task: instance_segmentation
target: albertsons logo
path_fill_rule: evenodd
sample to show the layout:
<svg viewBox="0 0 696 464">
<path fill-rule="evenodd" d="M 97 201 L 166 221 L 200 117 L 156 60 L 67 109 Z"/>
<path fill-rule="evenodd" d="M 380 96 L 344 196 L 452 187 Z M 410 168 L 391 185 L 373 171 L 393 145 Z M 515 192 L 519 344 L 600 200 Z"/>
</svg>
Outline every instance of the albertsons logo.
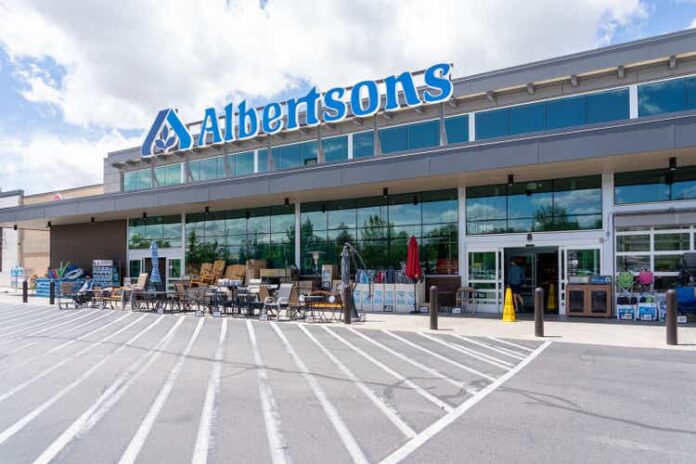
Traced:
<svg viewBox="0 0 696 464">
<path fill-rule="evenodd" d="M 192 138 L 188 130 L 179 118 L 177 112 L 173 109 L 169 108 L 160 110 L 141 147 L 141 156 L 145 157 L 170 152 L 168 151 L 188 149 L 192 147 Z"/>
</svg>

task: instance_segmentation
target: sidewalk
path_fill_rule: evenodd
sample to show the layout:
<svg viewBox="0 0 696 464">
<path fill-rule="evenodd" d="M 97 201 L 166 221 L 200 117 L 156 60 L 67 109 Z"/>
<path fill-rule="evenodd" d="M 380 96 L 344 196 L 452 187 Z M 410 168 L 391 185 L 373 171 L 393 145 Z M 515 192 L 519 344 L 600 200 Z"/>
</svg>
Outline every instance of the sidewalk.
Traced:
<svg viewBox="0 0 696 464">
<path fill-rule="evenodd" d="M 666 331 L 663 323 L 620 322 L 615 319 L 585 319 L 575 318 L 561 319 L 545 321 L 545 339 L 558 342 L 620 346 L 627 347 L 673 349 L 696 351 L 696 325 L 692 324 L 684 325 L 680 324 L 678 328 L 679 346 L 666 346 Z M 439 332 L 470 336 L 489 336 L 517 339 L 540 340 L 534 336 L 534 323 L 530 315 L 526 314 L 515 323 L 505 323 L 500 320 L 500 316 L 478 315 L 446 316 L 439 317 Z M 369 329 L 381 329 L 428 332 L 429 318 L 427 314 L 407 314 L 368 313 L 366 323 L 354 326 Z"/>
<path fill-rule="evenodd" d="M 622 322 L 612 319 L 600 319 L 560 318 L 551 316 L 545 323 L 545 339 L 558 342 L 619 346 L 627 347 L 672 349 L 696 351 L 696 325 L 692 324 L 684 325 L 680 324 L 678 328 L 679 346 L 667 346 L 664 323 Z M 472 314 L 457 316 L 439 316 L 439 332 L 445 334 L 450 333 L 469 336 L 489 336 L 516 339 L 540 340 L 534 337 L 534 323 L 529 314 L 523 314 L 515 323 L 503 323 L 498 315 Z M 429 319 L 427 314 L 367 313 L 367 322 L 352 325 L 357 329 L 428 332 Z M 0 293 L 0 304 L 21 304 L 21 295 Z M 30 297 L 28 306 L 48 306 L 48 298 Z"/>
</svg>

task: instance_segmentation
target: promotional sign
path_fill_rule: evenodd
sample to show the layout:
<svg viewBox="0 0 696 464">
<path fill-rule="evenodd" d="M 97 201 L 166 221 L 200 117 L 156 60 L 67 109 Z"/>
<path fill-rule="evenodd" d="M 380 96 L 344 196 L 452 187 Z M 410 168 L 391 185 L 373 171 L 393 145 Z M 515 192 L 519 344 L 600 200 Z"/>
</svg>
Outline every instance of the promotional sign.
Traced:
<svg viewBox="0 0 696 464">
<path fill-rule="evenodd" d="M 423 73 L 424 89 L 419 93 L 412 73 L 407 71 L 397 75 L 388 76 L 380 83 L 375 80 L 362 81 L 347 89 L 339 87 L 333 88 L 322 94 L 314 87 L 303 97 L 288 100 L 283 104 L 273 102 L 259 109 L 252 107 L 244 100 L 237 105 L 229 102 L 224 108 L 223 118 L 213 107 L 205 109 L 197 141 L 191 134 L 174 109 L 169 108 L 159 111 L 141 147 L 141 156 L 146 157 L 181 150 L 191 149 L 194 145 L 200 147 L 255 138 L 261 131 L 269 135 L 284 131 L 293 131 L 303 127 L 313 127 L 323 123 L 338 123 L 350 116 L 362 118 L 375 115 L 380 111 L 391 112 L 401 109 L 399 99 L 400 93 L 407 107 L 413 108 L 442 102 L 450 99 L 453 92 L 451 78 L 452 64 L 439 63 L 427 68 Z M 304 111 L 304 120 L 300 121 L 300 113 Z"/>
</svg>

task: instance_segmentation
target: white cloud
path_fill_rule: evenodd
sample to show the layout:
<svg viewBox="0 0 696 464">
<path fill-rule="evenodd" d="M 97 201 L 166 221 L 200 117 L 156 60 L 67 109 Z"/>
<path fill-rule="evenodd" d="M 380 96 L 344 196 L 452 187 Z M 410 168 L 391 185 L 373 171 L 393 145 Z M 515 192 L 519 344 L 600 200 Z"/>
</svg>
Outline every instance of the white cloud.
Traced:
<svg viewBox="0 0 696 464">
<path fill-rule="evenodd" d="M 186 120 L 200 119 L 200 108 L 211 105 L 221 106 L 230 98 L 248 96 L 260 98 L 291 90 L 303 79 L 325 89 L 331 85 L 348 85 L 361 78 L 378 77 L 400 70 L 422 68 L 441 60 L 454 62 L 457 76 L 594 47 L 608 40 L 615 28 L 645 14 L 641 0 L 590 0 L 579 2 L 540 0 L 533 2 L 438 0 L 269 0 L 263 9 L 258 0 L 192 2 L 187 0 L 133 0 L 96 2 L 37 0 L 6 0 L 0 4 L 0 43 L 13 58 L 50 58 L 67 69 L 63 82 L 54 84 L 40 75 L 29 73 L 24 80 L 27 87 L 23 95 L 32 102 L 44 102 L 58 107 L 68 123 L 86 126 L 146 128 L 156 110 L 166 106 L 178 107 Z"/>
<path fill-rule="evenodd" d="M 693 18 L 689 26 L 690 30 L 692 28 L 696 28 L 696 18 Z"/>
<path fill-rule="evenodd" d="M 80 138 L 63 138 L 53 135 L 48 136 L 38 135 L 25 142 L 14 140 L 4 143 L 0 150 L 0 163 L 3 167 L 2 178 L 2 190 L 22 189 L 27 193 L 36 193 L 98 183 L 102 182 L 103 164 L 103 155 L 111 151 L 138 144 L 140 139 L 131 139 L 123 137 L 118 131 L 112 131 L 95 140 Z"/>
</svg>

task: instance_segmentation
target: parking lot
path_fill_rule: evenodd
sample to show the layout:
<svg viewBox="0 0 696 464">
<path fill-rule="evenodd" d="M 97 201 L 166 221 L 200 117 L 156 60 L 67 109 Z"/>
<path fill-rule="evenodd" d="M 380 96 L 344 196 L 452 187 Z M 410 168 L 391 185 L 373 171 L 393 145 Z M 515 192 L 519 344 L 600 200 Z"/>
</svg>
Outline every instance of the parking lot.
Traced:
<svg viewBox="0 0 696 464">
<path fill-rule="evenodd" d="M 529 363 L 548 346 L 548 342 L 514 341 L 493 338 L 355 329 L 336 324 L 329 325 L 263 322 L 241 319 L 167 315 L 91 309 L 60 311 L 54 308 L 3 304 L 0 309 L 0 462 L 369 462 L 399 462 L 412 454 Z"/>
</svg>

